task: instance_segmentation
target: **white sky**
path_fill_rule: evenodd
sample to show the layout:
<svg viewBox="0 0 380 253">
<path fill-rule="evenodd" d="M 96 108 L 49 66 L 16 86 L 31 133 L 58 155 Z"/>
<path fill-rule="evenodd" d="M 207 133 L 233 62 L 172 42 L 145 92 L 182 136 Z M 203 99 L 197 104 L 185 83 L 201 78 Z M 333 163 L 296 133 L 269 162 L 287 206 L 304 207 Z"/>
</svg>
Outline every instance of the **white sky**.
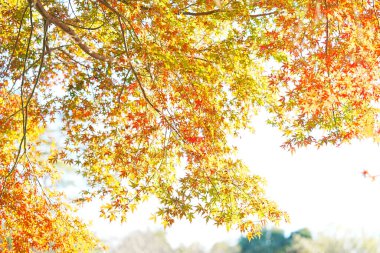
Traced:
<svg viewBox="0 0 380 253">
<path fill-rule="evenodd" d="M 268 197 L 277 202 L 281 208 L 289 213 L 292 223 L 281 226 L 285 231 L 290 232 L 305 227 L 309 228 L 315 233 L 322 231 L 331 231 L 338 227 L 342 227 L 348 230 L 370 234 L 379 235 L 378 230 L 380 226 L 380 178 L 374 182 L 362 177 L 361 172 L 365 169 L 376 174 L 380 172 L 380 147 L 370 141 L 355 141 L 351 144 L 338 147 L 308 148 L 299 150 L 293 155 L 279 147 L 283 141 L 279 131 L 264 123 L 264 117 L 258 117 L 253 121 L 256 129 L 255 134 L 246 134 L 238 141 L 240 149 L 240 156 L 248 165 L 253 173 L 266 178 L 267 182 L 266 188 Z M 87 219 L 93 219 L 93 229 L 101 238 L 113 245 L 133 230 L 155 230 L 162 229 L 161 225 L 153 223 L 149 218 L 152 211 L 152 205 L 146 204 L 129 217 L 128 222 L 122 225 L 102 220 L 98 217 L 97 209 L 93 206 L 89 206 L 81 210 L 81 215 Z M 225 228 L 217 228 L 210 224 L 206 225 L 203 221 L 199 220 L 191 223 L 180 221 L 166 230 L 167 236 L 172 246 L 176 247 L 182 244 L 187 245 L 196 242 L 208 249 L 216 242 L 223 241 L 236 242 L 240 235 L 237 231 L 226 232 Z"/>
</svg>

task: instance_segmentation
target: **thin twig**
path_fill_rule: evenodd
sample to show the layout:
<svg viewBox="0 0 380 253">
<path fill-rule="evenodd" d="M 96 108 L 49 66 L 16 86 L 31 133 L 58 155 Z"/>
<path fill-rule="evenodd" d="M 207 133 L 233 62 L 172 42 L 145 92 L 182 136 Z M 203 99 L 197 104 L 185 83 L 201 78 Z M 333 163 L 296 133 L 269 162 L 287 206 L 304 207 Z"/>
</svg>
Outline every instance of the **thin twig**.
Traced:
<svg viewBox="0 0 380 253">
<path fill-rule="evenodd" d="M 181 14 L 191 16 L 206 16 L 218 13 L 233 12 L 235 12 L 235 10 L 227 10 L 219 9 L 215 9 L 213 10 L 201 12 L 183 12 L 179 14 Z M 272 15 L 277 13 L 277 11 L 274 11 L 266 13 L 253 14 L 249 15 L 250 17 L 254 18 L 266 16 Z"/>
<path fill-rule="evenodd" d="M 166 117 L 150 100 L 147 95 L 140 79 L 129 57 L 127 45 L 126 43 L 124 30 L 122 26 L 121 19 L 121 17 L 119 17 L 119 23 L 122 34 L 124 47 L 129 63 L 131 69 L 133 74 L 134 75 L 142 93 L 145 101 L 158 113 L 175 133 L 183 140 L 184 140 L 178 129 L 175 128 Z"/>
<path fill-rule="evenodd" d="M 48 28 L 45 19 L 44 26 L 44 33 L 42 49 L 42 54 L 39 68 L 36 79 L 31 92 L 28 97 L 26 102 L 24 99 L 24 87 L 26 71 L 26 63 L 28 58 L 30 47 L 31 40 L 34 26 L 32 15 L 32 6 L 33 5 L 29 4 L 30 8 L 30 18 L 31 30 L 30 35 L 28 40 L 28 44 L 24 61 L 24 65 L 23 76 L 21 86 L 21 92 L 20 96 L 21 102 L 21 107 L 23 122 L 22 121 L 23 127 L 23 135 L 20 142 L 15 161 L 11 169 L 3 179 L 4 184 L 1 195 L 2 195 L 5 187 L 5 184 L 10 175 L 13 173 L 19 161 L 22 150 L 23 146 L 23 154 L 26 154 L 27 132 L 28 111 L 28 107 L 33 96 L 39 81 L 44 63 L 46 45 L 47 37 L 47 30 Z"/>
<path fill-rule="evenodd" d="M 9 61 L 6 68 L 5 67 L 5 72 L 7 72 L 8 71 L 10 66 L 15 52 L 18 44 L 20 35 L 23 22 L 23 20 L 25 16 L 26 12 L 28 8 L 28 6 L 26 6 L 22 15 L 22 16 L 19 28 L 18 29 L 16 40 L 16 41 L 13 48 L 12 52 L 9 58 Z"/>
<path fill-rule="evenodd" d="M 126 82 L 126 81 L 131 70 L 132 69 L 128 69 L 128 71 L 124 78 L 124 80 L 121 88 L 117 98 L 118 105 L 117 108 L 119 108 L 121 103 L 120 102 L 122 94 L 125 88 Z"/>
</svg>

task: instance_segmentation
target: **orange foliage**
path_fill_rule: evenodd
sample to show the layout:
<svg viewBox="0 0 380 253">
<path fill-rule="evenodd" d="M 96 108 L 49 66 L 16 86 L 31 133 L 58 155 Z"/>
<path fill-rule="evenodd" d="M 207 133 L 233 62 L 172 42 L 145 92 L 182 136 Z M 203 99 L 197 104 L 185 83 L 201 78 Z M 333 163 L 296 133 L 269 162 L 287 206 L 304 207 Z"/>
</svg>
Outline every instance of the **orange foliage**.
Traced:
<svg viewBox="0 0 380 253">
<path fill-rule="evenodd" d="M 378 138 L 379 62 L 380 51 L 378 5 L 376 1 L 323 0 L 227 1 L 147 1 L 101 0 L 72 2 L 31 0 L 0 0 L 0 220 L 1 250 L 21 252 L 29 250 L 86 251 L 95 247 L 97 242 L 71 211 L 71 205 L 49 182 L 55 182 L 59 169 L 57 162 L 75 166 L 86 179 L 89 187 L 79 200 L 88 201 L 98 196 L 105 202 L 100 214 L 111 220 L 118 219 L 125 220 L 127 213 L 150 196 L 154 196 L 162 203 L 153 218 L 159 217 L 165 227 L 179 218 L 193 219 L 196 214 L 219 225 L 237 228 L 251 236 L 257 235 L 265 222 L 278 222 L 288 217 L 265 197 L 262 178 L 250 174 L 243 162 L 236 158 L 236 148 L 228 142 L 228 137 L 251 127 L 251 116 L 263 107 L 273 114 L 269 122 L 282 130 L 288 139 L 283 145 L 290 150 L 312 144 L 319 146 L 329 143 L 338 145 L 354 138 Z M 64 146 L 48 149 L 42 133 L 56 120 L 60 123 L 59 135 L 65 138 Z M 268 63 L 280 67 L 268 70 Z M 176 172 L 180 169 L 185 171 L 183 176 Z"/>
</svg>

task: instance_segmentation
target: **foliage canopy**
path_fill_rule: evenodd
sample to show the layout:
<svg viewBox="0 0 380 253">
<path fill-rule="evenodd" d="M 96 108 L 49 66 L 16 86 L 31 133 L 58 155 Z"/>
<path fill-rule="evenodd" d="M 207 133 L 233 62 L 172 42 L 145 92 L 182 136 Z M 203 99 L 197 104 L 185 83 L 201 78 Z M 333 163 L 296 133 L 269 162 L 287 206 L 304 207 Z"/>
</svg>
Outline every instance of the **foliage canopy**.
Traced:
<svg viewBox="0 0 380 253">
<path fill-rule="evenodd" d="M 84 251 L 93 247 L 96 241 L 81 222 L 73 216 L 64 198 L 45 182 L 53 182 L 57 176 L 57 160 L 75 166 L 88 182 L 88 190 L 84 191 L 82 201 L 88 201 L 95 197 L 103 198 L 102 215 L 111 220 L 119 218 L 123 221 L 128 210 L 134 210 L 137 204 L 153 195 L 162 203 L 155 215 L 168 227 L 178 218 L 192 219 L 197 214 L 220 225 L 237 227 L 252 238 L 266 222 L 277 222 L 287 216 L 265 197 L 260 177 L 250 175 L 245 165 L 235 157 L 236 150 L 228 141 L 228 137 L 250 127 L 251 116 L 261 108 L 265 108 L 274 115 L 270 122 L 280 128 L 288 139 L 283 146 L 289 149 L 307 145 L 340 144 L 353 138 L 378 137 L 379 63 L 379 4 L 375 1 L 317 0 L 231 0 L 173 1 L 85 0 L 0 0 L 0 219 L 1 249 L 20 251 L 32 248 L 39 250 Z M 62 124 L 60 133 L 65 139 L 64 146 L 47 148 L 42 134 L 57 118 Z M 280 69 L 268 71 L 268 65 L 273 62 Z M 183 167 L 184 173 L 177 173 Z"/>
</svg>

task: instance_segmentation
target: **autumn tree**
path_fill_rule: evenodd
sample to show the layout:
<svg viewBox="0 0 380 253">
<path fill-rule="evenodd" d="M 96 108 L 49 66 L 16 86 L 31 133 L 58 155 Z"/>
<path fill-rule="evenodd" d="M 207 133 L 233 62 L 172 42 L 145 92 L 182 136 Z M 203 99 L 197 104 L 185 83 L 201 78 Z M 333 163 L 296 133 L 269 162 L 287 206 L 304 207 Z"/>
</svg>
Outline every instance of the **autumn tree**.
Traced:
<svg viewBox="0 0 380 253">
<path fill-rule="evenodd" d="M 71 0 L 0 0 L 0 220 L 1 250 L 21 251 L 25 249 L 73 251 L 93 248 L 96 242 L 83 225 L 73 215 L 65 198 L 50 183 L 58 176 L 57 160 L 76 167 L 86 179 L 89 187 L 78 201 L 90 201 L 94 196 L 103 199 L 102 216 L 112 220 L 117 219 L 125 220 L 127 213 L 152 195 L 162 204 L 154 214 L 166 227 L 182 217 L 191 221 L 196 214 L 219 225 L 237 228 L 252 238 L 268 222 L 278 222 L 287 217 L 273 202 L 265 198 L 262 178 L 249 173 L 248 168 L 235 157 L 236 148 L 228 142 L 229 136 L 238 136 L 241 130 L 251 128 L 251 116 L 263 107 L 274 115 L 270 122 L 280 128 L 288 138 L 284 145 L 288 149 L 311 144 L 340 144 L 353 138 L 378 137 L 378 128 L 379 22 L 377 1 L 315 0 L 186 1 Z M 61 123 L 60 134 L 66 139 L 62 148 L 51 147 L 47 157 L 41 154 L 44 144 L 41 134 L 57 119 Z M 278 70 L 268 68 L 268 62 L 277 62 Z"/>
</svg>

